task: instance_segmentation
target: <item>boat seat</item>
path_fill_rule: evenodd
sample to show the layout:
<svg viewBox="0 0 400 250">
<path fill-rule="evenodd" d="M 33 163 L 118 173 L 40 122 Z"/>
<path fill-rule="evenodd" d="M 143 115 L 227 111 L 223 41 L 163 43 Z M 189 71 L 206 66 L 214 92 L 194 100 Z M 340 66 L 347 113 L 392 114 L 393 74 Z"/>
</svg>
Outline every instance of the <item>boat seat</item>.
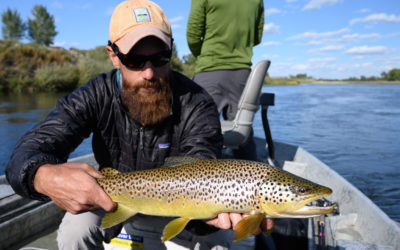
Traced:
<svg viewBox="0 0 400 250">
<path fill-rule="evenodd" d="M 238 106 L 238 110 L 235 116 L 235 119 L 231 121 L 221 120 L 221 124 L 222 132 L 224 139 L 224 146 L 230 148 L 236 148 L 246 143 L 250 134 L 253 122 L 254 116 L 259 107 L 259 98 L 262 86 L 268 69 L 270 65 L 270 60 L 262 60 L 255 65 L 250 74 L 248 78 L 244 89 L 239 101 Z"/>
</svg>

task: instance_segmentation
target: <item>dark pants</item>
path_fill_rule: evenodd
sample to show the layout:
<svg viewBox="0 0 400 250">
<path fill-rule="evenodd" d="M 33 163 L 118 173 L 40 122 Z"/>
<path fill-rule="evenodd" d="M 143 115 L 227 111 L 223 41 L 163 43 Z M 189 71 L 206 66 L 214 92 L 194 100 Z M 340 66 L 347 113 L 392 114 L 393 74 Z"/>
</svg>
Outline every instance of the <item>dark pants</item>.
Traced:
<svg viewBox="0 0 400 250">
<path fill-rule="evenodd" d="M 219 113 L 221 114 L 225 120 L 234 120 L 238 109 L 238 103 L 245 86 L 248 77 L 251 71 L 247 69 L 239 69 L 237 70 L 219 70 L 206 72 L 202 72 L 195 74 L 193 80 L 207 91 L 212 97 L 217 105 Z M 234 157 L 238 159 L 257 160 L 256 147 L 253 137 L 253 131 L 252 131 L 246 144 L 243 145 L 238 148 L 233 150 Z"/>
</svg>

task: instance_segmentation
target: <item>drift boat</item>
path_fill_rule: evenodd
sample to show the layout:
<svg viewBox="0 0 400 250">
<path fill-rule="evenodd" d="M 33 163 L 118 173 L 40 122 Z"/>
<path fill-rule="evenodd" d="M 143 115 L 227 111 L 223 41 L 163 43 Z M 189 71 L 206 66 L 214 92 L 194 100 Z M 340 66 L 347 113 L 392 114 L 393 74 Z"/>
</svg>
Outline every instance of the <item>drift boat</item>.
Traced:
<svg viewBox="0 0 400 250">
<path fill-rule="evenodd" d="M 247 139 L 250 133 L 255 112 L 261 104 L 261 116 L 266 139 L 255 138 L 258 158 L 262 161 L 319 184 L 329 187 L 333 192 L 323 200 L 317 201 L 328 206 L 336 203 L 337 211 L 333 215 L 304 219 L 276 219 L 272 234 L 273 242 L 267 240 L 261 236 L 257 237 L 257 247 L 264 250 L 266 246 L 271 249 L 379 249 L 383 250 L 400 249 L 400 227 L 398 223 L 392 220 L 375 204 L 359 190 L 328 166 L 301 147 L 272 140 L 267 115 L 268 106 L 274 106 L 274 93 L 259 93 L 271 61 L 265 60 L 256 64 L 251 73 L 239 102 L 237 114 L 234 121 L 221 121 L 224 138 L 224 158 L 232 158 L 231 149 L 243 144 Z M 64 213 L 52 202 L 43 202 L 26 199 L 17 195 L 7 183 L 5 176 L 0 176 L 0 249 L 17 249 L 26 248 L 57 249 L 56 236 L 56 231 Z M 98 167 L 93 155 L 90 154 L 72 159 L 70 161 L 82 162 Z M 128 240 L 130 237 L 121 237 L 121 240 Z"/>
<path fill-rule="evenodd" d="M 276 226 L 272 235 L 276 240 L 276 249 L 285 249 L 285 242 L 302 242 L 303 249 L 327 248 L 336 249 L 400 249 L 400 227 L 360 191 L 329 167 L 301 147 L 278 142 L 274 142 L 275 155 L 274 160 L 275 165 L 304 178 L 327 186 L 333 190 L 332 194 L 326 197 L 328 203 L 337 203 L 338 211 L 336 215 L 298 220 L 294 219 L 275 220 Z M 51 202 L 42 202 L 25 199 L 15 194 L 7 183 L 4 176 L 1 176 L 0 183 L 1 196 L 0 201 L 0 249 L 18 249 L 22 247 L 33 247 L 45 249 L 57 249 L 55 232 L 64 214 Z M 258 153 L 266 162 L 268 158 L 268 150 L 265 146 L 265 140 L 255 137 Z M 86 162 L 95 166 L 97 165 L 92 154 L 70 160 L 73 161 Z"/>
</svg>

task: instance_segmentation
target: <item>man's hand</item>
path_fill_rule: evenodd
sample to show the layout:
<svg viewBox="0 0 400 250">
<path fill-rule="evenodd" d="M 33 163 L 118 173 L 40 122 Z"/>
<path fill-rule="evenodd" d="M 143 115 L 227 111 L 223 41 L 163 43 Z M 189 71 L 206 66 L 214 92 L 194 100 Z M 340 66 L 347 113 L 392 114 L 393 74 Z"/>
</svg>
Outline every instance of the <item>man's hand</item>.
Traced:
<svg viewBox="0 0 400 250">
<path fill-rule="evenodd" d="M 243 218 L 249 215 L 248 214 L 232 213 L 219 213 L 218 216 L 212 219 L 206 221 L 207 224 L 223 229 L 229 229 L 235 227 L 236 224 Z M 264 232 L 272 229 L 273 227 L 273 220 L 268 218 L 264 218 L 260 226 L 260 229 L 254 233 L 255 235 L 261 232 L 262 231 Z"/>
<path fill-rule="evenodd" d="M 109 212 L 113 210 L 117 205 L 109 197 L 97 183 L 96 178 L 105 178 L 102 174 L 91 166 L 87 164 L 71 162 L 57 165 L 47 164 L 41 166 L 37 171 L 34 180 L 34 187 L 36 191 L 45 195 L 51 198 L 57 206 L 73 214 L 96 210 L 101 208 Z"/>
</svg>

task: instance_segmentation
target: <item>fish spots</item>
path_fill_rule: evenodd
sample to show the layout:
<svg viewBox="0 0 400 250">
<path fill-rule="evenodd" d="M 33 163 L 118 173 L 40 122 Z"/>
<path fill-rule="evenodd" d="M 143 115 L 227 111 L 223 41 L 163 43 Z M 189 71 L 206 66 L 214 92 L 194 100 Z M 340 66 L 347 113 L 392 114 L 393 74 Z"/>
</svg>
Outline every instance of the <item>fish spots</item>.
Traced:
<svg viewBox="0 0 400 250">
<path fill-rule="evenodd" d="M 261 210 L 259 203 L 260 197 L 269 202 L 280 204 L 288 202 L 295 202 L 302 199 L 301 186 L 309 193 L 317 189 L 305 185 L 303 179 L 294 177 L 285 171 L 262 163 L 240 160 L 197 160 L 172 167 L 165 167 L 123 174 L 109 175 L 98 181 L 108 195 L 127 195 L 130 199 L 142 202 L 155 200 L 166 207 L 162 209 L 175 209 L 179 207 L 189 206 L 188 204 L 200 205 L 205 204 L 224 208 L 229 211 L 236 211 L 245 212 Z"/>
</svg>

